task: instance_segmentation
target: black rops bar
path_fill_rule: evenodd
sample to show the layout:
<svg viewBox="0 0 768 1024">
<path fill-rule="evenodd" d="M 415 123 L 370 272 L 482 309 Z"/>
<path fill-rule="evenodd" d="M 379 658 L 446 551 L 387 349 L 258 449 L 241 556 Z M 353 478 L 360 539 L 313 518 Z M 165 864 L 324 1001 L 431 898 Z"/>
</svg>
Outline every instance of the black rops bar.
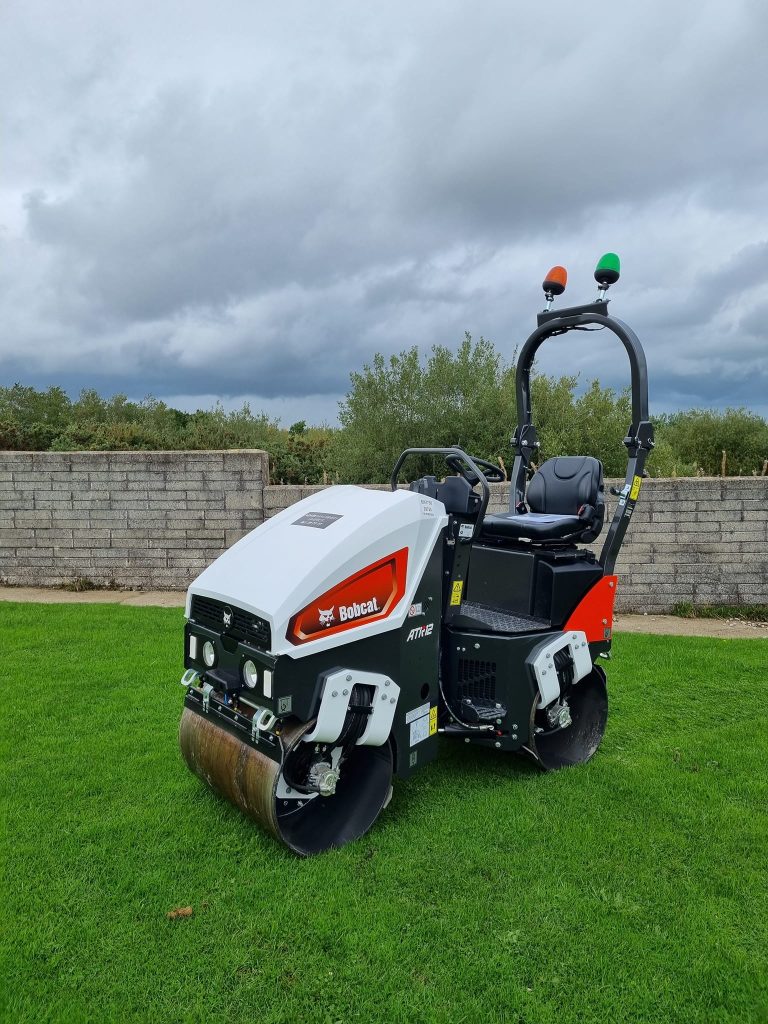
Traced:
<svg viewBox="0 0 768 1024">
<path fill-rule="evenodd" d="M 518 422 L 520 426 L 531 423 L 530 384 L 530 373 L 537 350 L 548 337 L 559 335 L 575 329 L 582 329 L 591 323 L 609 330 L 621 340 L 628 354 L 631 370 L 632 416 L 635 425 L 648 418 L 648 390 L 647 367 L 644 351 L 634 331 L 621 321 L 607 314 L 607 303 L 594 303 L 586 307 L 574 307 L 570 310 L 562 310 L 559 315 L 540 314 L 538 327 L 525 342 L 518 361 L 516 379 Z M 602 307 L 605 312 L 596 312 L 596 307 Z"/>
<path fill-rule="evenodd" d="M 620 320 L 607 314 L 607 302 L 598 301 L 590 304 L 539 314 L 537 327 L 524 344 L 517 364 L 516 389 L 518 426 L 512 441 L 516 455 L 512 473 L 512 485 L 510 489 L 510 510 L 514 511 L 525 496 L 526 473 L 539 444 L 532 418 L 530 380 L 533 362 L 540 345 L 548 338 L 576 330 L 606 328 L 622 342 L 629 358 L 631 373 L 632 422 L 624 441 L 629 456 L 624 487 L 618 492 L 619 502 L 599 559 L 607 575 L 612 571 L 638 495 L 646 458 L 654 444 L 653 427 L 649 420 L 647 364 L 643 348 L 635 332 Z"/>
</svg>

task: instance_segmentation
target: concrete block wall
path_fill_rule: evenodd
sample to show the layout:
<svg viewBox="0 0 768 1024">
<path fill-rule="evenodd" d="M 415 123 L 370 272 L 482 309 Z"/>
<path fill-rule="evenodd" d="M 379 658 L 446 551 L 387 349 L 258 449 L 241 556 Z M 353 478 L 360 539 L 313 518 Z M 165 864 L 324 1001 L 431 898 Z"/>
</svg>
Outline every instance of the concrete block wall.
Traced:
<svg viewBox="0 0 768 1024">
<path fill-rule="evenodd" d="M 692 478 L 658 479 L 646 479 L 617 563 L 618 582 L 617 609 L 627 611 L 664 612 L 680 601 L 698 604 L 768 604 L 768 478 Z M 265 516 L 270 516 L 322 488 L 307 486 L 265 487 Z M 489 509 L 490 513 L 509 510 L 509 484 L 493 484 Z M 591 548 L 599 553 L 617 500 L 607 494 L 606 527 Z M 623 485 L 623 480 L 606 480 L 606 487 Z"/>
<path fill-rule="evenodd" d="M 241 536 L 277 512 L 322 489 L 316 486 L 268 486 L 268 456 L 262 451 L 225 452 L 152 452 L 0 453 L 0 581 L 11 584 L 53 586 L 85 578 L 100 586 L 183 589 L 203 568 Z M 768 604 L 768 478 L 646 479 L 618 564 L 620 610 L 666 611 L 676 602 L 746 604 Z M 508 508 L 508 485 L 492 485 L 491 512 Z M 599 550 L 606 531 L 592 547 Z M 616 499 L 610 498 L 608 511 L 611 515 Z"/>
<path fill-rule="evenodd" d="M 268 476 L 268 456 L 262 451 L 183 452 L 0 452 L 0 580 L 5 584 L 55 586 L 86 578 L 99 586 L 182 589 L 226 547 L 263 521 L 263 489 Z"/>
<path fill-rule="evenodd" d="M 748 605 L 768 603 L 768 478 L 702 478 L 650 479 L 645 481 L 617 565 L 619 577 L 618 608 L 663 613 L 675 603 Z M 614 509 L 615 499 L 611 499 L 610 512 Z"/>
<path fill-rule="evenodd" d="M 281 485 L 266 486 L 264 490 L 264 512 L 265 518 L 269 518 L 303 499 L 326 489 L 324 485 Z M 389 484 L 368 484 L 364 485 L 367 489 L 382 490 L 390 490 Z"/>
</svg>

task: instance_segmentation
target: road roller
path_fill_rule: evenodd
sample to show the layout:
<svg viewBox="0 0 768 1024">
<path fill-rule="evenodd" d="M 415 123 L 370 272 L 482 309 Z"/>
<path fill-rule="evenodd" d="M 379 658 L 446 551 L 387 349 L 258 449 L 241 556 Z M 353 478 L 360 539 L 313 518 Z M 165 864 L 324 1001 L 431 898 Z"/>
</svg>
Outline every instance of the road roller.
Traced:
<svg viewBox="0 0 768 1024">
<path fill-rule="evenodd" d="M 501 467 L 458 448 L 407 448 L 393 467 L 389 490 L 333 485 L 276 514 L 225 551 L 190 585 L 185 610 L 181 751 L 190 771 L 297 854 L 305 857 L 347 844 L 367 832 L 390 801 L 394 776 L 405 779 L 434 760 L 450 740 L 529 757 L 544 772 L 580 764 L 597 752 L 606 727 L 608 701 L 603 659 L 610 655 L 616 583 L 615 562 L 640 493 L 645 461 L 655 442 L 649 417 L 646 359 L 635 332 L 608 313 L 607 289 L 619 279 L 619 257 L 608 253 L 597 264 L 598 298 L 587 304 L 552 310 L 553 301 L 566 287 L 566 270 L 555 266 L 544 280 L 546 306 L 520 352 L 516 373 L 517 420 L 508 510 L 490 513 L 491 484 L 506 480 Z M 630 362 L 632 419 L 625 438 L 627 470 L 599 555 L 591 546 L 604 529 L 605 503 L 602 463 L 589 455 L 564 455 L 541 461 L 529 387 L 534 357 L 544 341 L 572 332 L 606 330 L 623 344 Z M 408 464 L 433 471 L 405 485 L 401 478 Z"/>
</svg>

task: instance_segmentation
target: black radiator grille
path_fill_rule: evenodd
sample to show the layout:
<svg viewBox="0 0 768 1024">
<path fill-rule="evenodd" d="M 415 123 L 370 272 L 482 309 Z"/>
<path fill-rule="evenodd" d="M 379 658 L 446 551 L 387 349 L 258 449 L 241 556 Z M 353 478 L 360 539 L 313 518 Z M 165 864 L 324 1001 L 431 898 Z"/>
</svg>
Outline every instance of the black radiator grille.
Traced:
<svg viewBox="0 0 768 1024">
<path fill-rule="evenodd" d="M 496 701 L 496 662 L 472 659 L 458 659 L 458 692 L 459 698 L 484 699 L 491 701 Z"/>
<path fill-rule="evenodd" d="M 267 650 L 271 648 L 271 633 L 269 623 L 256 615 L 220 601 L 193 594 L 190 618 L 197 623 L 218 633 L 225 633 L 234 638 Z M 225 611 L 232 614 L 231 625 L 225 626 Z"/>
</svg>

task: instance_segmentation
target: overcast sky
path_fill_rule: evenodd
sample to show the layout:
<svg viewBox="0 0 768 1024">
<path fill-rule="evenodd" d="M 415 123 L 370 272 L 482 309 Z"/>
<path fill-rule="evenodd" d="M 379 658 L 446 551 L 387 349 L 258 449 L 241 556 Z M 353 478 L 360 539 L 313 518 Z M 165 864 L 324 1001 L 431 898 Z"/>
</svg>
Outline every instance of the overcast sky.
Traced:
<svg viewBox="0 0 768 1024">
<path fill-rule="evenodd" d="M 534 326 L 544 272 L 555 262 L 568 267 L 570 303 L 594 298 L 593 263 L 606 249 L 621 253 L 623 277 L 611 292 L 613 312 L 634 326 L 647 348 L 653 410 L 744 404 L 768 415 L 768 4 L 763 0 L 619 3 L 416 0 L 381 3 L 226 0 L 216 2 L 5 0 L 0 28 L 0 93 L 4 110 L 0 202 L 0 381 L 157 396 L 191 409 L 246 399 L 285 420 L 333 421 L 349 377 L 376 353 L 459 342 L 465 330 L 489 338 L 509 356 Z M 629 376 L 620 345 L 610 346 L 603 334 L 574 336 L 543 349 L 540 368 L 621 386 Z"/>
</svg>

